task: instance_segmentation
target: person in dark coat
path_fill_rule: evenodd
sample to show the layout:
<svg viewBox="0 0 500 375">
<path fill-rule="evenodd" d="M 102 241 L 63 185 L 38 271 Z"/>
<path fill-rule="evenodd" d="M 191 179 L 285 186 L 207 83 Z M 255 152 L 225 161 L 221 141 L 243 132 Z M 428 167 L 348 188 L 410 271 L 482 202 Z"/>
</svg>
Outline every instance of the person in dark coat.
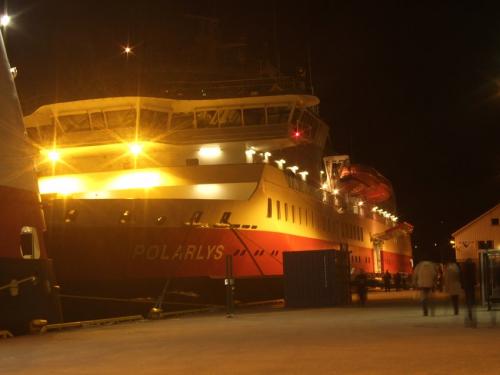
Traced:
<svg viewBox="0 0 500 375">
<path fill-rule="evenodd" d="M 461 275 L 462 273 L 462 287 L 464 291 L 465 295 L 465 300 L 468 312 L 467 316 L 469 323 L 474 324 L 475 322 L 474 312 L 473 310 L 475 303 L 475 297 L 476 275 L 476 268 L 475 264 L 469 257 L 463 265 Z"/>
<path fill-rule="evenodd" d="M 368 279 L 366 274 L 362 268 L 359 272 L 355 279 L 356 286 L 361 306 L 364 306 L 366 303 L 367 297 Z"/>
<path fill-rule="evenodd" d="M 384 288 L 386 292 L 390 292 L 391 286 L 391 275 L 387 269 L 383 277 L 384 284 Z"/>
<path fill-rule="evenodd" d="M 397 272 L 394 277 L 395 287 L 396 291 L 399 291 L 401 288 L 401 284 L 402 278 L 400 273 L 398 272 Z"/>
</svg>

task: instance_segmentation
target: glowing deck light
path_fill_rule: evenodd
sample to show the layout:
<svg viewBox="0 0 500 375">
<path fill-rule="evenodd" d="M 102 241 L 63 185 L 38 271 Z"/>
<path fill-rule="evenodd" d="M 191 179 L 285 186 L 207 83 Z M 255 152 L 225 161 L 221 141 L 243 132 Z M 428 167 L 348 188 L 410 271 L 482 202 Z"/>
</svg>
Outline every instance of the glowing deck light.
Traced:
<svg viewBox="0 0 500 375">
<path fill-rule="evenodd" d="M 213 146 L 211 147 L 201 147 L 198 153 L 202 157 L 210 158 L 214 158 L 220 156 L 222 152 L 219 146 Z"/>
<path fill-rule="evenodd" d="M 0 24 L 3 28 L 4 27 L 8 26 L 11 20 L 11 17 L 7 14 L 5 14 L 0 17 Z"/>
<path fill-rule="evenodd" d="M 291 170 L 294 174 L 296 173 L 299 168 L 299 167 L 295 165 L 293 166 L 287 167 L 287 169 Z"/>
<path fill-rule="evenodd" d="M 360 207 L 362 207 L 364 204 L 364 202 L 362 201 L 360 201 L 356 204 Z"/>
<path fill-rule="evenodd" d="M 51 150 L 47 152 L 47 157 L 53 162 L 55 162 L 59 160 L 60 159 L 60 155 L 58 151 L 54 150 Z"/>
<path fill-rule="evenodd" d="M 82 182 L 78 178 L 70 177 L 51 177 L 47 178 L 40 178 L 38 183 L 39 187 L 40 194 L 59 194 L 66 195 L 80 191 L 82 191 Z"/>
<path fill-rule="evenodd" d="M 377 212 L 378 208 L 377 206 L 374 206 L 371 211 L 373 212 Z"/>
<path fill-rule="evenodd" d="M 320 172 L 321 176 L 322 175 L 325 173 L 322 169 Z"/>
<path fill-rule="evenodd" d="M 195 185 L 195 188 L 196 192 L 206 197 L 209 196 L 213 196 L 219 192 L 220 190 L 220 185 L 218 184 L 197 184 L 199 185 Z"/>
<path fill-rule="evenodd" d="M 340 191 L 339 190 L 338 188 L 334 188 L 333 190 L 333 194 L 336 195 L 338 195 Z"/>
<path fill-rule="evenodd" d="M 308 171 L 302 171 L 298 173 L 301 177 L 303 181 L 306 181 L 306 179 L 309 173 Z"/>
<path fill-rule="evenodd" d="M 252 148 L 245 150 L 246 159 L 247 163 L 253 163 L 253 155 L 257 154 L 256 153 L 256 151 Z"/>
<path fill-rule="evenodd" d="M 287 162 L 283 159 L 279 159 L 281 160 L 275 160 L 275 163 L 278 165 L 279 169 L 283 169 L 283 165 Z"/>
<path fill-rule="evenodd" d="M 266 163 L 270 162 L 269 161 L 269 157 L 273 155 L 269 152 L 265 152 L 261 155 L 263 156 L 263 161 Z"/>
<path fill-rule="evenodd" d="M 328 185 L 326 182 L 321 185 L 321 189 L 326 190 L 328 189 Z"/>
<path fill-rule="evenodd" d="M 123 49 L 123 53 L 127 55 L 130 55 L 132 53 L 132 49 L 131 47 L 127 45 L 128 46 L 124 46 Z"/>
<path fill-rule="evenodd" d="M 137 156 L 142 152 L 143 146 L 139 144 L 135 143 L 131 144 L 130 143 L 129 148 L 130 152 L 135 156 Z"/>
<path fill-rule="evenodd" d="M 451 245 L 455 245 L 455 241 L 454 240 L 450 240 L 449 242 Z"/>
<path fill-rule="evenodd" d="M 150 188 L 161 185 L 161 175 L 156 172 L 133 172 L 124 174 L 116 178 L 109 186 L 110 190 L 120 190 L 131 189 L 146 188 Z"/>
</svg>

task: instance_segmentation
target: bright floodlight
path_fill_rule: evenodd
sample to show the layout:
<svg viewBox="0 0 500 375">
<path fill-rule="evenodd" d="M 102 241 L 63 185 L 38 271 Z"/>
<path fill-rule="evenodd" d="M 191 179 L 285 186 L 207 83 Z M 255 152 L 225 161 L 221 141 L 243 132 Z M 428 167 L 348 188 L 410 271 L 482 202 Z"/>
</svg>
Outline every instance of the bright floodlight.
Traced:
<svg viewBox="0 0 500 375">
<path fill-rule="evenodd" d="M 199 151 L 199 155 L 203 157 L 210 158 L 214 158 L 220 156 L 222 151 L 221 150 L 219 146 L 212 146 L 210 147 L 201 147 Z"/>
<path fill-rule="evenodd" d="M 52 150 L 48 152 L 48 158 L 53 162 L 55 162 L 59 160 L 60 158 L 60 154 L 56 150 Z"/>
<path fill-rule="evenodd" d="M 131 47 L 127 45 L 128 46 L 123 47 L 123 54 L 124 52 L 127 56 L 128 55 L 132 53 L 132 49 Z"/>
<path fill-rule="evenodd" d="M 142 145 L 135 143 L 130 145 L 129 144 L 129 149 L 131 153 L 135 156 L 139 155 L 142 151 Z"/>
<path fill-rule="evenodd" d="M 0 24 L 2 27 L 6 27 L 10 23 L 11 17 L 9 15 L 5 14 L 0 17 Z"/>
</svg>

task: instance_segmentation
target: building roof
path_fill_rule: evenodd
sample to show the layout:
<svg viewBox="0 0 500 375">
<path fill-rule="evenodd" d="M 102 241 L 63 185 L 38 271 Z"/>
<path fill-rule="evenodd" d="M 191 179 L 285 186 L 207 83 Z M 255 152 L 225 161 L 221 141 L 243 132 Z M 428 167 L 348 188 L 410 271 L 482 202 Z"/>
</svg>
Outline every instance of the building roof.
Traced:
<svg viewBox="0 0 500 375">
<path fill-rule="evenodd" d="M 456 235 L 475 223 L 493 211 L 497 208 L 500 207 L 500 203 L 499 203 L 493 207 L 478 217 L 468 223 L 459 229 L 455 231 L 455 232 L 451 234 L 455 237 Z"/>
</svg>

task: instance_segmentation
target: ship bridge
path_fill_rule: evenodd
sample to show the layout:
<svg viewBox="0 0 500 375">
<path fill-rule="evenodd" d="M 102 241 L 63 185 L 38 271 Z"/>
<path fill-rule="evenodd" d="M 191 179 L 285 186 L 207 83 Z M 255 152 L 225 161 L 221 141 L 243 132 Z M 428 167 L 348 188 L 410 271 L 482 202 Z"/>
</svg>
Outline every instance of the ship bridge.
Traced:
<svg viewBox="0 0 500 375">
<path fill-rule="evenodd" d="M 247 141 L 251 140 L 266 143 L 267 148 L 282 148 L 294 146 L 298 143 L 313 143 L 323 149 L 328 129 L 327 125 L 315 114 L 314 108 L 319 104 L 319 99 L 309 95 L 277 95 L 240 98 L 193 100 L 181 100 L 145 97 L 122 97 L 85 100 L 52 104 L 43 106 L 24 119 L 28 136 L 40 147 L 74 147 L 114 143 L 118 140 L 140 140 L 179 145 Z"/>
</svg>

